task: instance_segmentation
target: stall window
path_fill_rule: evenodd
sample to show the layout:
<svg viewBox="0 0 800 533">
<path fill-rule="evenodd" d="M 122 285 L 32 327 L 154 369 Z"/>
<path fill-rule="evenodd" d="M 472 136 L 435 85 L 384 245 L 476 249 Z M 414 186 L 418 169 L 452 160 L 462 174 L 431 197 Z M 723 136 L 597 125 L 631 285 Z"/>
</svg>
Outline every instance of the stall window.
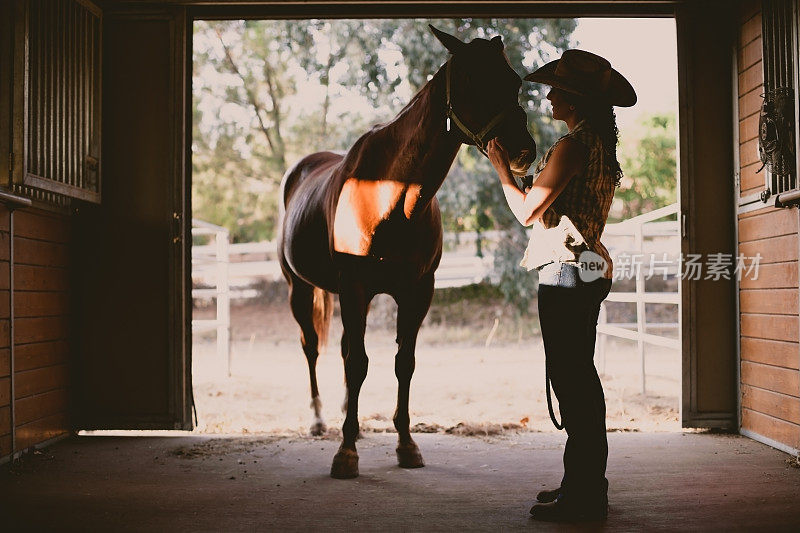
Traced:
<svg viewBox="0 0 800 533">
<path fill-rule="evenodd" d="M 770 197 L 775 197 L 775 205 L 781 207 L 800 203 L 797 178 L 797 100 L 796 96 L 797 74 L 797 2 L 790 0 L 762 0 L 762 29 L 764 84 L 764 100 L 759 120 L 759 154 L 765 170 L 765 190 L 761 197 L 766 201 Z"/>
<path fill-rule="evenodd" d="M 15 108 L 16 124 L 11 179 L 9 185 L 14 191 L 47 202 L 60 203 L 74 198 L 99 204 L 101 192 L 100 167 L 100 66 L 101 13 L 98 8 L 86 0 L 28 0 L 17 4 L 15 31 Z"/>
</svg>

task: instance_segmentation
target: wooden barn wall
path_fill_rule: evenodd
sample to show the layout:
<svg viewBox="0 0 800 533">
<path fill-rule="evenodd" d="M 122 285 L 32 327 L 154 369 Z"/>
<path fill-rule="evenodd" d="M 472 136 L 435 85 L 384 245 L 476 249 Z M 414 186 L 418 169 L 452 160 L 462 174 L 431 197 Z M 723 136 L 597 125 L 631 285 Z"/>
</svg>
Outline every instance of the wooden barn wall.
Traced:
<svg viewBox="0 0 800 533">
<path fill-rule="evenodd" d="M 71 226 L 69 217 L 33 209 L 15 211 L 14 230 L 14 274 L 15 402 L 16 450 L 21 450 L 69 432 L 68 401 L 69 372 L 68 367 L 69 339 L 69 274 Z M 0 458 L 11 453 L 10 378 L 11 336 L 9 298 L 9 210 L 0 205 Z"/>
<path fill-rule="evenodd" d="M 798 209 L 768 207 L 738 215 L 739 251 L 747 256 L 762 255 L 758 279 L 743 279 L 740 283 L 739 299 L 740 315 L 740 346 L 741 428 L 795 449 L 800 449 L 800 353 L 798 345 L 799 324 L 798 315 Z M 748 1 L 742 5 L 738 54 L 738 100 L 740 191 L 742 197 L 764 189 L 764 171 L 756 173 L 760 166 L 757 141 L 759 114 L 763 91 L 762 47 L 760 2 Z"/>
</svg>

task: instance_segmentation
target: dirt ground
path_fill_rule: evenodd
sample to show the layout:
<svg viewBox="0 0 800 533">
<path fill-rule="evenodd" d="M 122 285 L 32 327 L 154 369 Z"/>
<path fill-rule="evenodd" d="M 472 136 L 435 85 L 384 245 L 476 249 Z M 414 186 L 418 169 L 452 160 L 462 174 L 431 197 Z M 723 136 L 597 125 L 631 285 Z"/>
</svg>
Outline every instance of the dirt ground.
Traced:
<svg viewBox="0 0 800 533">
<path fill-rule="evenodd" d="M 469 435 L 519 431 L 555 431 L 548 417 L 544 385 L 544 353 L 536 315 L 519 324 L 488 305 L 471 309 L 451 310 L 433 309 L 421 331 L 411 392 L 411 419 L 416 431 Z M 268 304 L 235 305 L 232 309 L 231 377 L 227 377 L 227 361 L 217 358 L 214 334 L 196 336 L 193 348 L 194 390 L 200 433 L 268 433 L 290 435 L 306 434 L 312 421 L 307 365 L 299 344 L 299 331 L 281 297 Z M 674 350 L 652 346 L 646 346 L 647 396 L 641 393 L 640 363 L 634 342 L 608 338 L 604 358 L 596 357 L 606 395 L 608 429 L 614 431 L 679 431 L 680 353 Z M 392 303 L 377 301 L 371 311 L 366 342 L 370 359 L 369 372 L 360 397 L 360 418 L 363 431 L 393 431 L 391 420 L 395 405 L 397 387 L 393 360 L 396 348 L 392 326 Z M 318 375 L 324 418 L 334 435 L 343 421 L 341 406 L 344 397 L 343 368 L 338 348 L 341 324 L 335 315 L 328 350 L 318 360 Z M 485 345 L 497 317 L 499 321 L 491 344 Z M 196 316 L 208 315 L 208 309 L 196 311 Z"/>
</svg>

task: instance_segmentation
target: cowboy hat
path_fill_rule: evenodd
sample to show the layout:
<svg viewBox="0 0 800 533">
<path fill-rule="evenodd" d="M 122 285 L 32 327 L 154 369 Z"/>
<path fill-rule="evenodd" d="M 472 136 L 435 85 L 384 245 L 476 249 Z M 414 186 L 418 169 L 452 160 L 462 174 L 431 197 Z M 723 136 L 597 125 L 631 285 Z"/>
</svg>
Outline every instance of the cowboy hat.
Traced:
<svg viewBox="0 0 800 533">
<path fill-rule="evenodd" d="M 616 106 L 625 107 L 633 106 L 638 99 L 634 89 L 625 77 L 616 70 L 612 68 L 610 62 L 601 56 L 580 49 L 569 49 L 564 51 L 560 59 L 549 62 L 524 78 L 529 81 L 545 84 L 575 94 L 600 100 Z"/>
</svg>

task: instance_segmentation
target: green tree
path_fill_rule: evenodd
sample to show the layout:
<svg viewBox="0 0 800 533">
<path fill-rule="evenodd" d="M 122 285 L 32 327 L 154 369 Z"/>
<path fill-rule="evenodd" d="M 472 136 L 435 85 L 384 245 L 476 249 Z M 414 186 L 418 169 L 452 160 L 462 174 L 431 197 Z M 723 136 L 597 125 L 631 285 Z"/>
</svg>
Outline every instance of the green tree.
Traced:
<svg viewBox="0 0 800 533">
<path fill-rule="evenodd" d="M 621 184 L 615 195 L 615 208 L 609 221 L 620 221 L 677 202 L 676 132 L 675 127 L 676 120 L 674 114 L 654 114 L 646 116 L 640 121 L 640 126 L 644 129 L 644 133 L 637 143 L 626 142 L 624 138 L 620 146 L 619 154 L 624 174 Z"/>
<path fill-rule="evenodd" d="M 274 235 L 278 212 L 277 187 L 260 179 L 255 162 L 245 158 L 237 145 L 242 141 L 242 133 L 233 123 L 219 123 L 217 127 L 214 143 L 209 143 L 206 136 L 195 134 L 192 185 L 193 216 L 229 228 L 233 242 L 246 242 L 268 240 Z M 194 129 L 199 123 L 202 115 L 195 101 L 194 110 Z"/>
<path fill-rule="evenodd" d="M 317 139 L 327 145 L 317 149 L 346 148 L 346 146 L 331 146 L 330 134 L 334 132 L 329 129 L 329 115 L 332 97 L 331 92 L 335 85 L 351 88 L 368 99 L 375 109 L 378 116 L 386 111 L 382 106 L 391 104 L 390 99 L 401 79 L 398 75 L 390 75 L 379 53 L 396 29 L 396 23 L 391 20 L 314 20 L 297 22 L 308 26 L 312 37 L 309 50 L 301 57 L 300 63 L 310 78 L 317 80 L 324 89 L 324 96 L 321 107 Z"/>
<path fill-rule="evenodd" d="M 277 219 L 277 192 L 279 180 L 286 166 L 287 141 L 285 137 L 286 98 L 294 93 L 294 78 L 287 73 L 293 57 L 292 45 L 299 54 L 307 43 L 306 33 L 287 21 L 278 21 L 264 29 L 258 21 L 220 21 L 216 22 L 199 22 L 195 25 L 193 144 L 193 216 L 228 227 L 235 242 L 273 238 Z M 276 46 L 281 35 L 290 36 L 291 47 Z"/>
<path fill-rule="evenodd" d="M 375 121 L 375 116 L 347 113 L 330 119 L 331 85 L 351 87 L 377 105 L 383 96 L 392 92 L 399 80 L 389 80 L 375 49 L 379 48 L 387 21 L 370 22 L 365 30 L 361 21 L 236 21 L 198 22 L 195 27 L 194 77 L 193 195 L 194 216 L 228 227 L 235 241 L 272 239 L 277 225 L 277 194 L 280 180 L 288 165 L 305 154 L 324 149 L 344 149 Z M 325 89 L 319 107 L 297 97 L 297 84 L 315 82 Z M 376 86 L 385 87 L 383 93 L 374 90 Z"/>
</svg>

